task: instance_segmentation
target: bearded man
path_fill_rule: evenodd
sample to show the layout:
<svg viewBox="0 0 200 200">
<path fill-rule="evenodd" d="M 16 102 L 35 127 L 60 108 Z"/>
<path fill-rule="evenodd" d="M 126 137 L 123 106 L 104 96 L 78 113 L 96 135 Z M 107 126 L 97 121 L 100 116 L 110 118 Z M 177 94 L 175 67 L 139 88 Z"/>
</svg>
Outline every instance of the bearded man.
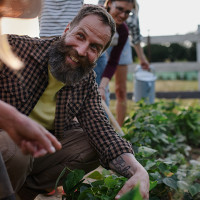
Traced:
<svg viewBox="0 0 200 200">
<path fill-rule="evenodd" d="M 54 135 L 59 140 L 62 145 L 62 149 L 53 154 L 49 154 L 40 158 L 34 159 L 30 156 L 16 155 L 15 146 L 3 131 L 0 131 L 1 140 L 0 145 L 6 143 L 9 147 L 6 151 L 2 152 L 13 187 L 18 195 L 23 200 L 32 200 L 40 193 L 46 193 L 46 188 L 54 188 L 56 180 L 66 165 L 70 170 L 77 169 L 82 169 L 87 173 L 97 168 L 100 164 L 107 169 L 111 169 L 130 179 L 127 182 L 117 195 L 116 199 L 139 183 L 141 193 L 144 198 L 148 198 L 149 182 L 148 175 L 146 171 L 134 157 L 132 148 L 130 144 L 119 136 L 113 129 L 105 115 L 104 110 L 101 104 L 101 98 L 98 92 L 93 69 L 98 58 L 101 54 L 109 45 L 115 32 L 115 24 L 112 18 L 103 7 L 93 5 L 87 5 L 82 7 L 78 14 L 66 29 L 64 34 L 59 38 L 44 40 L 36 38 L 31 38 L 27 36 L 20 37 L 15 35 L 10 35 L 8 39 L 12 49 L 25 64 L 25 67 L 16 74 L 4 64 L 0 72 L 0 98 L 15 107 L 21 112 L 39 123 Z"/>
</svg>

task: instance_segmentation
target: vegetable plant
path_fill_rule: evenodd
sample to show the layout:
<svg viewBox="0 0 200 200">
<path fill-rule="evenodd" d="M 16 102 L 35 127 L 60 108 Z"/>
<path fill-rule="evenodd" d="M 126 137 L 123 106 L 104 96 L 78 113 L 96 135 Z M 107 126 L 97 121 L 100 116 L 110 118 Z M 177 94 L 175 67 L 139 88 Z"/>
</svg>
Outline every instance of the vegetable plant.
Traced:
<svg viewBox="0 0 200 200">
<path fill-rule="evenodd" d="M 95 181 L 85 181 L 84 176 L 85 174 L 83 170 L 76 170 L 78 169 L 71 171 L 64 179 L 62 185 L 65 193 L 62 197 L 63 200 L 113 200 L 127 179 L 123 177 L 114 174 L 104 169 L 101 174 L 99 171 L 95 171 L 88 176 L 86 177 L 90 179 L 91 180 L 92 179 Z M 139 190 L 138 186 L 132 190 L 128 193 L 121 197 L 121 200 L 142 200 Z M 56 188 L 58 183 L 60 180 L 64 175 L 66 171 L 66 167 L 57 180 L 55 188 Z"/>
<path fill-rule="evenodd" d="M 125 134 L 124 138 L 131 143 L 137 160 L 144 166 L 148 173 L 150 178 L 150 200 L 200 200 L 200 153 L 198 160 L 193 159 L 192 150 L 194 147 L 198 152 L 200 145 L 200 107 L 190 107 L 192 106 L 184 107 L 175 102 L 161 101 L 148 105 L 142 100 L 136 104 L 135 108 L 126 119 L 122 128 Z M 81 170 L 72 170 L 66 177 L 66 168 L 61 174 L 56 183 L 56 187 L 61 179 L 65 194 L 62 199 L 73 200 L 113 200 L 116 195 L 127 179 L 105 169 L 101 173 L 96 171 L 86 177 L 84 172 Z M 120 200 L 138 200 L 142 199 L 139 190 L 138 186 L 123 196 Z"/>
</svg>

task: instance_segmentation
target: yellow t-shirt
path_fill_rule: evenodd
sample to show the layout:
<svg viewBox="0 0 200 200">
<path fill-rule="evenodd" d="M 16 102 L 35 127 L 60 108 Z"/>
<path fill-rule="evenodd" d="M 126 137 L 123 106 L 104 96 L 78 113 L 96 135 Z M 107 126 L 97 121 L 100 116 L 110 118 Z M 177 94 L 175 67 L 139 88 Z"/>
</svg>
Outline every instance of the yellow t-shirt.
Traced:
<svg viewBox="0 0 200 200">
<path fill-rule="evenodd" d="M 37 103 L 32 111 L 29 116 L 31 118 L 49 130 L 54 130 L 54 122 L 56 106 L 56 95 L 57 93 L 65 84 L 61 82 L 54 78 L 49 69 L 48 67 L 48 70 L 49 82 L 47 87 Z"/>
</svg>

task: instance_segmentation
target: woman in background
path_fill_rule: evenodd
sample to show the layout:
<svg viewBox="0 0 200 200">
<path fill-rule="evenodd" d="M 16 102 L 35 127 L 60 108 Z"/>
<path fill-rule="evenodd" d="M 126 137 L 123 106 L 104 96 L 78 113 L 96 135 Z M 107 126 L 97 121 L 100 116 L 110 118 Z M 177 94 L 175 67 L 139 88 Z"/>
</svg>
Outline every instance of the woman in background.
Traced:
<svg viewBox="0 0 200 200">
<path fill-rule="evenodd" d="M 116 108 L 117 120 L 120 126 L 123 124 L 126 113 L 127 103 L 127 99 L 126 97 L 127 93 L 126 84 L 128 69 L 128 65 L 132 63 L 132 52 L 129 39 L 125 36 L 119 34 L 118 41 L 118 45 L 111 47 L 107 50 L 108 57 L 108 61 L 104 71 L 103 75 L 97 73 L 97 78 L 101 75 L 101 82 L 99 88 L 101 94 L 103 99 L 106 99 L 107 105 L 109 101 L 109 93 L 107 89 L 107 85 L 115 72 L 115 91 L 117 100 L 116 103 Z M 112 0 L 108 0 L 105 4 L 108 11 L 113 17 L 117 25 L 117 33 L 120 26 L 126 21 L 128 25 L 129 31 L 131 34 L 131 39 L 138 57 L 140 61 L 140 65 L 141 65 L 143 69 L 149 69 L 149 64 L 144 53 L 142 48 L 140 44 L 141 40 L 140 29 L 139 25 L 138 12 L 138 5 L 136 0 L 120 0 L 116 1 Z M 132 7 L 123 7 L 127 3 L 132 4 Z M 100 0 L 98 4 L 104 4 L 105 0 Z M 95 71 L 97 71 L 99 67 L 99 60 L 98 62 Z M 121 44 L 126 40 L 125 44 Z M 112 5 L 112 10 L 109 9 Z"/>
</svg>

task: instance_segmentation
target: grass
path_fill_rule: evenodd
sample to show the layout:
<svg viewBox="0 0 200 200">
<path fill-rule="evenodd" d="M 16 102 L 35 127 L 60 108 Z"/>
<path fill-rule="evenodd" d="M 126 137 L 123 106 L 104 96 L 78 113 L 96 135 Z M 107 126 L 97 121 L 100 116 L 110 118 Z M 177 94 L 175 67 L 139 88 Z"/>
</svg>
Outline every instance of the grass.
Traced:
<svg viewBox="0 0 200 200">
<path fill-rule="evenodd" d="M 193 81 L 175 80 L 156 80 L 155 83 L 155 91 L 161 91 L 165 92 L 170 91 L 197 91 L 198 89 L 198 82 L 197 80 Z M 127 92 L 133 92 L 134 88 L 134 82 L 132 81 L 127 81 Z M 113 78 L 110 83 L 110 91 L 113 92 L 114 92 L 114 84 L 115 86 L 114 78 Z"/>
<path fill-rule="evenodd" d="M 155 90 L 156 92 L 161 91 L 165 92 L 172 91 L 197 91 L 198 89 L 198 81 L 192 81 L 174 80 L 157 80 L 155 83 Z M 170 101 L 175 100 L 175 101 L 180 103 L 183 105 L 191 105 L 199 104 L 200 102 L 200 100 L 198 99 L 173 99 L 169 100 L 166 101 Z M 129 115 L 130 111 L 134 110 L 135 102 L 130 100 L 128 100 L 127 105 L 127 115 Z M 134 90 L 134 85 L 133 81 L 127 81 L 127 92 L 133 92 Z M 115 106 L 116 102 L 116 100 L 111 100 L 110 105 L 110 109 L 114 116 L 116 116 Z M 114 92 L 114 84 L 115 86 L 114 78 L 113 78 L 110 83 L 110 91 L 113 92 Z M 160 99 L 155 99 L 155 101 L 158 101 Z"/>
</svg>

